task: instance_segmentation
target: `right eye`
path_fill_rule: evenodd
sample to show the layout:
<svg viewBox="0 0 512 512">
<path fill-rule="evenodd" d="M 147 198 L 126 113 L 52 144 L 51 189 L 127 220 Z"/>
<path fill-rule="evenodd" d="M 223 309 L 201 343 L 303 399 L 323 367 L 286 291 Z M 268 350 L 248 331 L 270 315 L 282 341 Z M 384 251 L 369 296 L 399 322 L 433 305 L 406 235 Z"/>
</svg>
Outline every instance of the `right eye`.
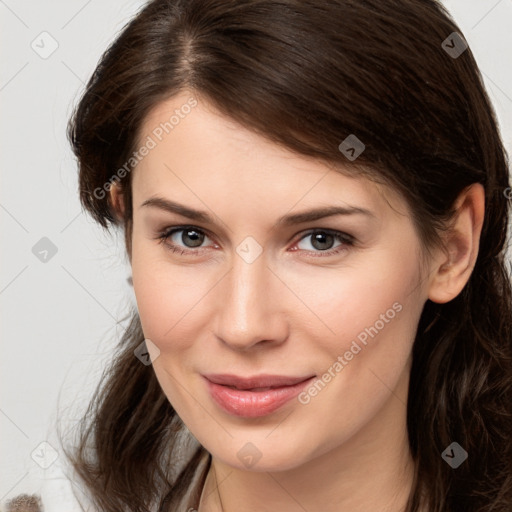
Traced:
<svg viewBox="0 0 512 512">
<path fill-rule="evenodd" d="M 181 254 L 193 254 L 199 252 L 198 250 L 194 250 L 194 248 L 204 249 L 206 247 L 200 247 L 204 240 L 209 238 L 204 231 L 194 226 L 173 226 L 160 233 L 157 238 L 162 243 L 169 249 L 174 252 Z M 179 245 L 181 241 L 183 245 Z"/>
</svg>

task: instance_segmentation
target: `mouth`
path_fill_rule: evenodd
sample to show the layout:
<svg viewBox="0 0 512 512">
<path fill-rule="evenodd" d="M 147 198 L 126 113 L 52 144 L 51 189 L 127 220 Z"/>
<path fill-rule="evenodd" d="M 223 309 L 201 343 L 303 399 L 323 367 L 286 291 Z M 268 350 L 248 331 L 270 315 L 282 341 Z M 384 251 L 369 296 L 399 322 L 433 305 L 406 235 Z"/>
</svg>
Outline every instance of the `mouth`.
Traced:
<svg viewBox="0 0 512 512">
<path fill-rule="evenodd" d="M 253 418 L 268 415 L 282 407 L 301 392 L 314 379 L 316 375 L 295 377 L 272 375 L 265 375 L 250 377 L 241 377 L 233 375 L 219 374 L 202 375 L 212 399 L 223 411 L 235 416 Z"/>
</svg>

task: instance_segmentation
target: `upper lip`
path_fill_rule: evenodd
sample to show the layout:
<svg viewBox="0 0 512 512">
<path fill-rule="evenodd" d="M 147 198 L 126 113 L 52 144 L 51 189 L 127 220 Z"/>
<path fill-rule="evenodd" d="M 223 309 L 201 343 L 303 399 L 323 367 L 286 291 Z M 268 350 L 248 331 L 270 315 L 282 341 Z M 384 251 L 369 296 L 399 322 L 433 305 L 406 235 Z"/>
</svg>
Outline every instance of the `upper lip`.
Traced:
<svg viewBox="0 0 512 512">
<path fill-rule="evenodd" d="M 234 375 L 224 374 L 205 374 L 204 377 L 211 382 L 217 384 L 236 387 L 238 389 L 244 390 L 256 388 L 272 387 L 274 388 L 294 385 L 309 379 L 314 375 L 295 377 L 291 376 L 271 375 L 262 375 L 250 377 L 242 377 Z"/>
</svg>

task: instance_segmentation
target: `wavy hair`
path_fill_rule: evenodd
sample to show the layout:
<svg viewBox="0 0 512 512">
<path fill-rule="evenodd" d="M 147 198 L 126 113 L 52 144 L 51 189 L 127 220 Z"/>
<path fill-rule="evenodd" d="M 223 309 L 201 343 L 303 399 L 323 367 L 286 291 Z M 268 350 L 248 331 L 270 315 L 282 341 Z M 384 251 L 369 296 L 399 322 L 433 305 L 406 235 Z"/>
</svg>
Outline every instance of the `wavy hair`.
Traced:
<svg viewBox="0 0 512 512">
<path fill-rule="evenodd" d="M 155 0 L 147 3 L 124 28 L 103 55 L 69 121 L 68 136 L 78 161 L 80 203 L 103 228 L 124 228 L 127 254 L 131 255 L 132 218 L 131 173 L 118 174 L 140 144 L 140 127 L 151 108 L 185 89 L 210 102 L 224 114 L 271 141 L 302 155 L 315 157 L 349 172 L 391 185 L 405 198 L 424 248 L 441 246 L 441 232 L 453 217 L 456 197 L 472 183 L 481 183 L 485 190 L 485 215 L 477 261 L 466 286 L 457 297 L 444 305 L 426 301 L 414 342 L 407 410 L 408 438 L 417 469 L 406 512 L 416 512 L 426 506 L 431 512 L 510 512 L 512 506 L 512 295 L 506 248 L 510 209 L 509 164 L 493 109 L 470 47 L 456 56 L 449 48 L 464 49 L 462 33 L 441 3 L 433 0 Z M 204 447 L 196 446 L 184 462 L 179 447 L 188 440 L 184 426 L 158 384 L 152 366 L 143 366 L 133 353 L 144 337 L 137 312 L 132 310 L 130 322 L 84 416 L 77 441 L 67 454 L 98 508 L 104 512 L 172 510 L 171 504 L 186 492 Z M 440 453 L 455 440 L 470 454 L 458 469 L 449 468 Z M 339 151 L 340 142 L 353 133 L 365 144 L 365 151 L 352 163 Z M 120 185 L 126 206 L 123 219 L 117 217 L 105 191 L 115 179 Z"/>
</svg>

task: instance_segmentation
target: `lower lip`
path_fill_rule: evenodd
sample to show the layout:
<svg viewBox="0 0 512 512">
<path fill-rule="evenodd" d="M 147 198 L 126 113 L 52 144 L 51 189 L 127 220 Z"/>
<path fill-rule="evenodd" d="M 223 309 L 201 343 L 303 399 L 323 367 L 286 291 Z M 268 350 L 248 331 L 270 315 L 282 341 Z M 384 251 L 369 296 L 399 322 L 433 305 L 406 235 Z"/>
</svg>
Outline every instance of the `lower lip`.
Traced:
<svg viewBox="0 0 512 512">
<path fill-rule="evenodd" d="M 213 383 L 205 378 L 210 394 L 213 399 L 223 410 L 233 415 L 243 417 L 252 418 L 264 416 L 270 414 L 278 409 L 298 395 L 315 377 L 311 378 L 291 386 L 285 386 L 264 391 L 254 391 L 233 389 L 227 386 Z"/>
</svg>

